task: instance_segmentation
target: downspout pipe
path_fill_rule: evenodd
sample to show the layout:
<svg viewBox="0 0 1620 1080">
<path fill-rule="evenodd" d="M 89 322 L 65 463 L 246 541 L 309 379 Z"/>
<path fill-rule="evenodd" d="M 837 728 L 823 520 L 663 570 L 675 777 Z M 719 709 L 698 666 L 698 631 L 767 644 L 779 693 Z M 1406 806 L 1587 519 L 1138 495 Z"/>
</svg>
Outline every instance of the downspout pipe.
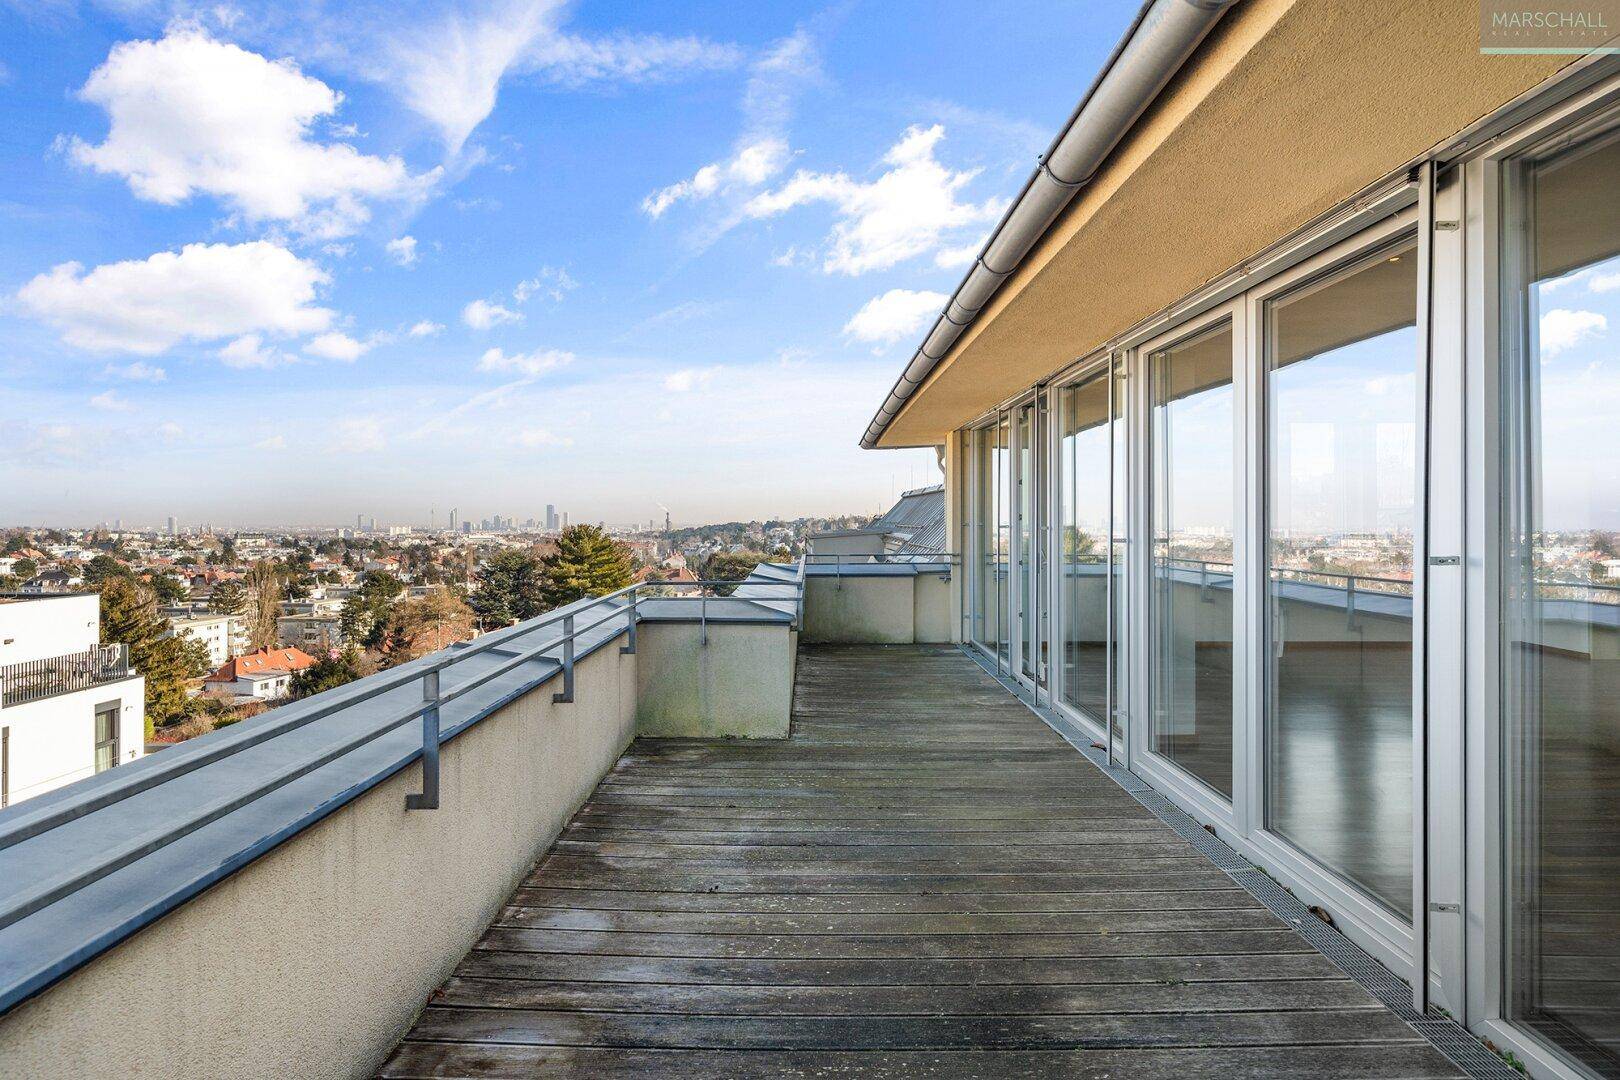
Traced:
<svg viewBox="0 0 1620 1080">
<path fill-rule="evenodd" d="M 1069 203 L 1092 179 L 1111 152 L 1235 0 L 1152 0 L 1145 6 L 985 244 L 978 257 L 866 429 L 860 446 L 873 449 L 886 428 Z"/>
</svg>

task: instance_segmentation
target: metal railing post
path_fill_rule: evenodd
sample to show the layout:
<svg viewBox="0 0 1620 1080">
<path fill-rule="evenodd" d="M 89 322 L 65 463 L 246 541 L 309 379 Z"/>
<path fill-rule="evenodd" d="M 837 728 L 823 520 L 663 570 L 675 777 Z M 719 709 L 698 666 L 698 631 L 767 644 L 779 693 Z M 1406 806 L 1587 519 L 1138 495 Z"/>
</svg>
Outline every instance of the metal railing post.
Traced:
<svg viewBox="0 0 1620 1080">
<path fill-rule="evenodd" d="M 424 673 L 422 680 L 422 696 L 427 705 L 422 714 L 423 745 L 422 756 L 422 793 L 406 795 L 406 808 L 413 810 L 438 808 L 440 796 L 440 673 L 435 670 Z"/>
<path fill-rule="evenodd" d="M 564 682 L 562 691 L 554 693 L 553 698 L 554 703 L 572 703 L 574 699 L 574 667 L 575 649 L 574 630 L 575 622 L 574 615 L 571 613 L 563 618 L 563 670 Z"/>
<path fill-rule="evenodd" d="M 708 588 L 703 586 L 700 590 L 700 616 L 701 644 L 705 647 L 708 645 L 706 612 Z"/>
<path fill-rule="evenodd" d="M 1346 593 L 1346 605 L 1347 629 L 1354 630 L 1356 622 L 1356 603 L 1357 593 L 1355 576 L 1350 575 L 1345 578 L 1347 582 Z"/>
<path fill-rule="evenodd" d="M 630 606 L 625 615 L 629 621 L 629 636 L 624 644 L 620 644 L 619 649 L 620 653 L 635 654 L 635 620 L 637 620 L 637 610 L 635 610 L 635 588 L 631 588 L 630 593 Z"/>
</svg>

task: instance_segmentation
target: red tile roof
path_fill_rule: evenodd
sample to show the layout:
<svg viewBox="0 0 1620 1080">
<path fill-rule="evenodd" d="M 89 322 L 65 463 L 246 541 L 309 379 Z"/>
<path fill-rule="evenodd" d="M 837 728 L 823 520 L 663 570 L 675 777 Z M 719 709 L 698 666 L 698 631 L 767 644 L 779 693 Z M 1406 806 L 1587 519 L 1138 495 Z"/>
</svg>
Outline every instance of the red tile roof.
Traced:
<svg viewBox="0 0 1620 1080">
<path fill-rule="evenodd" d="M 205 682 L 232 682 L 239 678 L 291 672 L 309 667 L 316 662 L 314 658 L 297 648 L 283 648 L 272 650 L 266 649 L 236 657 L 205 677 Z"/>
</svg>

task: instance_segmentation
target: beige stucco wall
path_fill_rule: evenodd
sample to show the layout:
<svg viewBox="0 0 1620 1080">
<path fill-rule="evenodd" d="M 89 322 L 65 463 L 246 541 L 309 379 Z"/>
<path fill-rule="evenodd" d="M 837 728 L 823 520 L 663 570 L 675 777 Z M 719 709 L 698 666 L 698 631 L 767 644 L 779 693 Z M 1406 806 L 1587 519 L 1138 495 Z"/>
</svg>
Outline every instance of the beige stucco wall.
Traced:
<svg viewBox="0 0 1620 1080">
<path fill-rule="evenodd" d="M 665 737 L 785 738 L 789 732 L 795 658 L 796 636 L 786 625 L 709 623 L 705 645 L 701 625 L 682 622 L 642 622 L 638 628 L 638 683 L 636 717 L 638 734 Z"/>
<path fill-rule="evenodd" d="M 1033 384 L 1258 253 L 1557 72 L 1576 57 L 1481 55 L 1478 0 L 1246 0 L 1234 6 L 952 350 L 881 437 L 880 446 L 933 446 L 984 409 Z M 1077 97 L 1090 73 L 1076 72 Z"/>
<path fill-rule="evenodd" d="M 807 577 L 803 633 L 806 643 L 911 643 L 915 641 L 915 605 L 912 576 L 876 576 L 858 577 L 845 575 L 841 578 L 821 576 Z"/>
<path fill-rule="evenodd" d="M 406 1029 L 432 990 L 445 978 L 634 736 L 637 657 L 621 655 L 615 643 L 579 661 L 574 704 L 553 704 L 554 684 L 541 687 L 474 726 L 443 748 L 441 808 L 406 812 L 405 795 L 420 789 L 420 767 L 406 769 L 0 1019 L 0 1074 L 33 1080 L 103 1078 L 328 1078 L 369 1076 Z"/>
<path fill-rule="evenodd" d="M 957 605 L 952 578 L 959 575 L 922 574 L 913 579 L 913 641 L 921 643 L 944 643 L 954 641 L 956 628 L 959 624 L 953 616 L 953 610 Z"/>
</svg>

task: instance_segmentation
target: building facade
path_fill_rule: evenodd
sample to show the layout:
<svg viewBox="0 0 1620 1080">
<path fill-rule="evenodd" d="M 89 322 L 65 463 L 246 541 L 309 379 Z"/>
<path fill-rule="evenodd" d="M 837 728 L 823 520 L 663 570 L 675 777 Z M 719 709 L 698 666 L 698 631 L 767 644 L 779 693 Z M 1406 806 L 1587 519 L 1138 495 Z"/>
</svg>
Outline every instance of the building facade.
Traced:
<svg viewBox="0 0 1620 1080">
<path fill-rule="evenodd" d="M 171 634 L 191 637 L 201 642 L 207 650 L 210 664 L 216 668 L 225 663 L 240 650 L 245 637 L 245 632 L 240 620 L 236 616 L 203 614 L 170 619 Z"/>
<path fill-rule="evenodd" d="M 99 597 L 93 593 L 36 597 L 0 597 L 0 807 L 24 800 L 137 759 L 144 753 L 144 679 L 130 668 L 125 646 L 100 644 Z"/>
<path fill-rule="evenodd" d="M 1214 8 L 1155 3 L 1086 99 L 873 420 L 865 446 L 939 446 L 945 456 L 951 547 L 962 554 L 955 613 L 960 639 L 1058 726 L 1098 745 L 1334 921 L 1415 990 L 1545 1077 L 1620 1076 L 1620 741 L 1620 594 L 1609 568 L 1620 549 L 1620 442 L 1612 422 L 1620 377 L 1620 79 L 1613 56 L 1487 54 L 1473 4 L 1395 5 L 1376 20 L 1305 0 Z"/>
</svg>

